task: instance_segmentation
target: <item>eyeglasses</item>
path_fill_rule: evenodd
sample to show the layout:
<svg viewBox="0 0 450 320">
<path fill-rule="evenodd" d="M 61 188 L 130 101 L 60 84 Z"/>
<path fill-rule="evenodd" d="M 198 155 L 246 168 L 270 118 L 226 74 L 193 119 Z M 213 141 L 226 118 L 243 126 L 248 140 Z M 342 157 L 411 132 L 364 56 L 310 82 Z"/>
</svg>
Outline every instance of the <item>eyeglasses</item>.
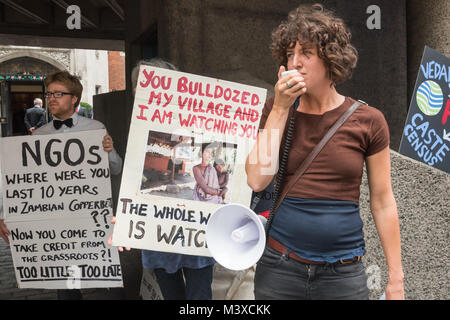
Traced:
<svg viewBox="0 0 450 320">
<path fill-rule="evenodd" d="M 72 95 L 71 93 L 63 92 L 46 92 L 44 95 L 45 98 L 48 99 L 52 96 L 55 98 L 60 98 L 64 96 L 65 95 Z"/>
</svg>

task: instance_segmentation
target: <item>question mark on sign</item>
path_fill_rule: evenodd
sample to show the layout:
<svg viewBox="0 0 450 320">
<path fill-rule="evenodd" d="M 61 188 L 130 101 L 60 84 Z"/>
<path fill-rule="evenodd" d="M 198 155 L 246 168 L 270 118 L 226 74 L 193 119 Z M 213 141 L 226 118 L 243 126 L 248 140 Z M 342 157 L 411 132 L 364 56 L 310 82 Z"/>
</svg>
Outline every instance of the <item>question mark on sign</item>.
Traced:
<svg viewBox="0 0 450 320">
<path fill-rule="evenodd" d="M 107 220 L 107 216 L 110 214 L 109 209 L 105 209 L 101 212 L 101 216 L 102 214 L 104 218 L 105 228 L 108 229 L 109 229 L 109 225 Z"/>
<path fill-rule="evenodd" d="M 111 257 L 111 252 L 109 248 L 107 252 L 105 251 L 107 250 L 101 250 L 101 254 L 102 258 L 103 261 L 107 261 L 106 260 L 105 256 L 108 251 L 108 261 L 111 262 L 112 262 Z"/>
<path fill-rule="evenodd" d="M 98 222 L 97 217 L 99 215 L 98 211 L 94 211 L 90 214 L 92 215 L 97 227 L 101 226 L 100 225 Z"/>
</svg>

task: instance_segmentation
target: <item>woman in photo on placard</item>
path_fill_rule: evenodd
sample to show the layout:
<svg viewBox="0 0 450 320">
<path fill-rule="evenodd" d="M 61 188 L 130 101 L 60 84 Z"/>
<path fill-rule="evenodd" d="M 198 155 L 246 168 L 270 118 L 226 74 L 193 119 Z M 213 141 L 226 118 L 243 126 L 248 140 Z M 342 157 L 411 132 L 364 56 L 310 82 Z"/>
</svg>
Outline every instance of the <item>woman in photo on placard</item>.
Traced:
<svg viewBox="0 0 450 320">
<path fill-rule="evenodd" d="M 221 194 L 221 190 L 218 179 L 217 171 L 211 163 L 212 158 L 215 145 L 214 143 L 203 143 L 201 147 L 201 152 L 202 162 L 199 164 L 193 167 L 193 174 L 196 181 L 193 194 L 193 200 L 195 200 L 219 204 L 224 203 Z"/>
<path fill-rule="evenodd" d="M 267 223 L 268 237 L 264 254 L 257 264 L 255 275 L 255 299 L 310 299 L 314 300 L 369 299 L 365 269 L 361 259 L 366 250 L 359 208 L 360 186 L 365 162 L 370 191 L 370 207 L 387 263 L 389 275 L 386 291 L 386 299 L 404 299 L 403 275 L 399 226 L 396 202 L 391 188 L 390 167 L 389 128 L 383 115 L 379 110 L 364 104 L 359 105 L 323 148 L 300 178 L 290 189 L 286 188 L 303 161 L 338 119 L 355 104 L 356 100 L 336 92 L 336 86 L 350 77 L 357 64 L 357 52 L 350 42 L 351 35 L 343 21 L 320 4 L 300 6 L 289 13 L 287 20 L 282 22 L 272 34 L 271 50 L 279 65 L 278 80 L 274 88 L 274 97 L 269 99 L 264 106 L 259 129 L 264 129 L 266 134 L 260 134 L 246 161 L 247 183 L 256 192 L 261 192 L 276 178 L 277 172 L 266 172 L 279 160 L 286 159 L 285 173 L 279 185 L 282 194 L 287 192 L 277 210 L 272 211 Z M 265 158 L 258 152 L 258 146 L 270 146 L 269 158 Z M 287 158 L 283 149 L 288 135 L 290 145 Z M 282 74 L 287 70 L 293 70 L 291 74 Z"/>
</svg>

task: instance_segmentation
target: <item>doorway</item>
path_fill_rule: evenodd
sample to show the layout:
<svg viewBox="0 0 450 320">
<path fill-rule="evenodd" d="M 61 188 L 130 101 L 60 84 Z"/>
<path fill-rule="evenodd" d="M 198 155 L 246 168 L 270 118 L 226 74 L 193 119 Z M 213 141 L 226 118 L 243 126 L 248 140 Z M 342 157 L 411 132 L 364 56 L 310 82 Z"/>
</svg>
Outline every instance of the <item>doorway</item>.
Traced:
<svg viewBox="0 0 450 320">
<path fill-rule="evenodd" d="M 10 96 L 9 113 L 12 117 L 11 126 L 11 135 L 15 136 L 28 134 L 27 130 L 25 126 L 24 119 L 25 113 L 28 108 L 32 108 L 35 104 L 33 102 L 35 98 L 40 98 L 45 104 L 44 93 L 44 88 L 43 83 L 38 83 L 26 84 L 22 82 L 16 83 L 11 81 L 10 86 Z"/>
</svg>

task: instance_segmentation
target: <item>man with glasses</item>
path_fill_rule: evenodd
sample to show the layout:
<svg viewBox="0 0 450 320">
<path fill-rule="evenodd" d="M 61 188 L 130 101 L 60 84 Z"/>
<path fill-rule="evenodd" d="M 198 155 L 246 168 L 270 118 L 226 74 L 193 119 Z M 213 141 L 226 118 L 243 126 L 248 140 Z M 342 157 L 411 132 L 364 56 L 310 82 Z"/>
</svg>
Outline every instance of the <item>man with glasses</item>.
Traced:
<svg viewBox="0 0 450 320">
<path fill-rule="evenodd" d="M 33 131 L 33 135 L 45 135 L 57 133 L 76 132 L 90 130 L 104 129 L 106 127 L 100 122 L 86 117 L 78 116 L 76 110 L 81 98 L 83 88 L 78 78 L 65 71 L 59 71 L 48 76 L 44 82 L 46 90 L 45 96 L 48 109 L 53 116 L 54 120 Z M 122 169 L 122 159 L 113 147 L 113 140 L 107 133 L 102 142 L 104 151 L 108 152 L 109 164 L 111 174 L 116 175 L 120 173 Z M 82 299 L 81 290 L 72 289 L 74 290 L 57 290 L 57 298 L 60 300 L 75 299 Z M 0 236 L 8 243 L 8 236 L 10 232 L 4 222 L 1 203 L 0 204 Z M 0 191 L 0 199 L 1 197 L 1 189 Z"/>
<path fill-rule="evenodd" d="M 101 129 L 105 128 L 103 124 L 99 121 L 79 116 L 76 109 L 80 102 L 83 88 L 78 78 L 65 71 L 59 71 L 48 76 L 44 82 L 46 89 L 45 97 L 47 102 L 47 107 L 49 111 L 53 116 L 53 120 L 40 128 L 35 130 L 33 134 L 38 134 L 42 135 L 49 134 L 67 132 L 72 132 Z M 111 173 L 116 175 L 121 172 L 122 164 L 122 160 L 116 151 L 113 147 L 113 141 L 110 135 L 106 135 L 103 140 L 103 148 L 108 153 Z"/>
</svg>

